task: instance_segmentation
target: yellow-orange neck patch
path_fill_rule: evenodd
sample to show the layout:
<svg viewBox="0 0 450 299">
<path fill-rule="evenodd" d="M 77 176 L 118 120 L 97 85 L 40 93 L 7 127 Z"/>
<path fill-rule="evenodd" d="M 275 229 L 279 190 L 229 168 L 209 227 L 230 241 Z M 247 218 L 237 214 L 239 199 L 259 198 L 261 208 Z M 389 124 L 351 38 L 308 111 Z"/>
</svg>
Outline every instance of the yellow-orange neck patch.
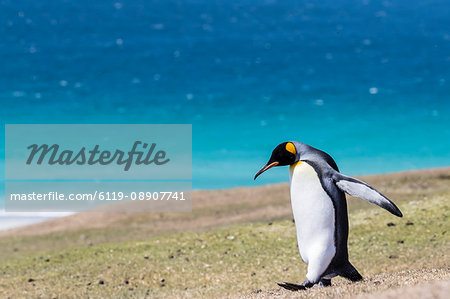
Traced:
<svg viewBox="0 0 450 299">
<path fill-rule="evenodd" d="M 286 149 L 287 151 L 292 153 L 292 154 L 296 155 L 296 149 L 294 145 L 292 144 L 294 143 L 288 142 L 285 147 L 286 147 Z"/>
</svg>

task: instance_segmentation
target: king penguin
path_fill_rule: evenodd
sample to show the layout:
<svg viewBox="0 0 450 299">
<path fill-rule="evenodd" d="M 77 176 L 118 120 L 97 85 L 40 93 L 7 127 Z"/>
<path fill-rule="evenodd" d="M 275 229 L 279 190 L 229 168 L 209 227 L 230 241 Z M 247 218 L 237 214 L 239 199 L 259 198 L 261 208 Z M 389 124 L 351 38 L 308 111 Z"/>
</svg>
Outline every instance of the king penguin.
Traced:
<svg viewBox="0 0 450 299">
<path fill-rule="evenodd" d="M 285 282 L 277 285 L 292 291 L 303 290 L 318 284 L 322 286 L 331 286 L 331 278 L 339 275 L 351 281 L 361 281 L 362 277 L 348 259 L 348 251 L 347 242 L 349 229 L 346 198 L 344 192 L 350 195 L 364 199 L 385 209 L 396 216 L 402 217 L 402 213 L 394 203 L 382 194 L 366 183 L 349 176 L 341 174 L 335 162 L 330 155 L 309 145 L 294 141 L 280 143 L 273 151 L 269 160 L 256 174 L 254 179 L 267 170 L 275 166 L 289 166 L 290 180 L 290 194 L 297 235 L 298 247 L 303 261 L 308 265 L 306 278 L 301 284 Z"/>
</svg>

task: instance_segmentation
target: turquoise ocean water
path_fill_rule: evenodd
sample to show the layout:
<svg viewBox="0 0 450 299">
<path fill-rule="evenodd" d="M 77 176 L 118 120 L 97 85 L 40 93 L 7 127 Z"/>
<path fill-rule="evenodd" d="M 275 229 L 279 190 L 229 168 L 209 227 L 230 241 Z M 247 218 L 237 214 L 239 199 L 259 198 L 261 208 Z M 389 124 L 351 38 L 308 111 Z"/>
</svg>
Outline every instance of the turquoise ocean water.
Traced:
<svg viewBox="0 0 450 299">
<path fill-rule="evenodd" d="M 0 116 L 2 125 L 10 123 L 193 123 L 193 185 L 195 189 L 212 189 L 288 181 L 288 169 L 273 169 L 253 182 L 253 175 L 268 159 L 272 150 L 278 143 L 288 140 L 305 142 L 329 152 L 336 160 L 342 171 L 349 174 L 370 174 L 450 165 L 450 1 L 330 1 L 228 1 L 200 0 L 128 1 L 82 0 L 48 1 L 0 0 Z M 1 130 L 1 163 L 4 170 L 4 130 Z M 0 180 L 4 181 L 4 171 L 0 171 Z"/>
</svg>

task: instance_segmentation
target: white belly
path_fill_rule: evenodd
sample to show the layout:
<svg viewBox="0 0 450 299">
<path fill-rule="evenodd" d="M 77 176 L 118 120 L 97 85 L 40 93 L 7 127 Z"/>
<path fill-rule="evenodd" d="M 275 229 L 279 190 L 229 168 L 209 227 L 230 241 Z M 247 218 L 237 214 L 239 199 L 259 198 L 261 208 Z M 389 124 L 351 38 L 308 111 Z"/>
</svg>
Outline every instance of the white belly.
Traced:
<svg viewBox="0 0 450 299">
<path fill-rule="evenodd" d="M 299 250 L 303 260 L 309 265 L 308 274 L 314 276 L 321 275 L 326 269 L 330 263 L 336 251 L 334 240 L 335 224 L 335 217 L 333 204 L 331 199 L 322 187 L 318 176 L 314 168 L 305 162 L 298 162 L 290 167 L 290 190 L 293 213 L 296 227 Z"/>
</svg>

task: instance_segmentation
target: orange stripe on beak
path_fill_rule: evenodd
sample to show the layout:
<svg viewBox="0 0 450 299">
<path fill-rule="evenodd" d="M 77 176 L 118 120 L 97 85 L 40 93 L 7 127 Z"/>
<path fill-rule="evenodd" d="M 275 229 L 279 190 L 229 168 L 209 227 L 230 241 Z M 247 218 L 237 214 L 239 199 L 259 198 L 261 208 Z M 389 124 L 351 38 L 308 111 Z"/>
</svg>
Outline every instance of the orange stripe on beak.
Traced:
<svg viewBox="0 0 450 299">
<path fill-rule="evenodd" d="M 274 162 L 272 163 L 267 165 L 267 164 L 260 169 L 256 174 L 254 178 L 255 179 L 261 174 L 267 170 L 273 167 L 278 165 L 280 163 L 278 162 Z"/>
</svg>

